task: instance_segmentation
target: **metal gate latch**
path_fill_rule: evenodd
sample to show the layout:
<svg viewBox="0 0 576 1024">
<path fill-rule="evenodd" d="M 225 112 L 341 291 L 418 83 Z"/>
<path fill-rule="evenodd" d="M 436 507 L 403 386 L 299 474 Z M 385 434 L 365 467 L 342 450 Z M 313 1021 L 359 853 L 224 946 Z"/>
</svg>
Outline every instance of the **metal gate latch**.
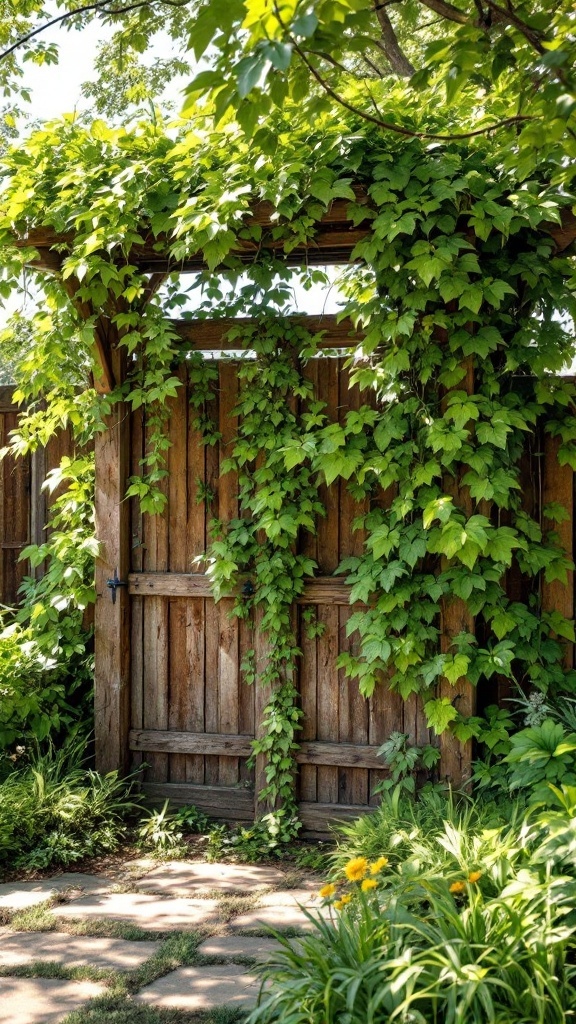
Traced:
<svg viewBox="0 0 576 1024">
<path fill-rule="evenodd" d="M 119 587 L 127 587 L 128 585 L 127 581 L 123 581 L 118 578 L 117 568 L 115 568 L 113 577 L 106 580 L 106 586 L 111 590 L 112 594 L 112 603 L 115 604 L 116 600 L 116 589 Z"/>
</svg>

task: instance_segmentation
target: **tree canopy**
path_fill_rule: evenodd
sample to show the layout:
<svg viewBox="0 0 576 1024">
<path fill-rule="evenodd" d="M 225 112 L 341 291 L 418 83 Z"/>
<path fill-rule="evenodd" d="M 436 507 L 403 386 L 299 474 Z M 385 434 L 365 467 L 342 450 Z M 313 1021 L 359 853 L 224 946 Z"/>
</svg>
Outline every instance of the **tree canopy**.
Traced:
<svg viewBox="0 0 576 1024">
<path fill-rule="evenodd" d="M 131 95 L 117 83 L 136 73 L 138 58 L 162 31 L 170 36 L 172 45 L 202 64 L 187 89 L 186 111 L 198 100 L 210 97 L 217 120 L 231 110 L 247 135 L 265 150 L 275 146 L 274 113 L 292 100 L 303 122 L 313 123 L 321 114 L 342 106 L 385 131 L 411 136 L 460 136 L 502 129 L 490 137 L 504 158 L 523 177 L 545 160 L 562 180 L 570 176 L 568 164 L 574 156 L 574 104 L 575 100 L 573 10 L 568 2 L 497 3 L 493 0 L 404 0 L 371 4 L 365 0 L 326 0 L 282 3 L 275 0 L 187 0 L 100 0 L 86 5 L 60 0 L 54 5 L 35 0 L 16 6 L 7 0 L 3 9 L 0 72 L 5 93 L 26 91 L 22 76 L 26 61 L 57 61 L 55 41 L 46 41 L 46 27 L 55 23 L 76 29 L 96 19 L 113 31 L 113 39 L 105 43 L 98 67 L 102 80 L 95 99 L 110 110 Z M 186 63 L 169 52 L 133 93 L 134 99 L 159 89 L 175 70 L 185 71 Z"/>
</svg>

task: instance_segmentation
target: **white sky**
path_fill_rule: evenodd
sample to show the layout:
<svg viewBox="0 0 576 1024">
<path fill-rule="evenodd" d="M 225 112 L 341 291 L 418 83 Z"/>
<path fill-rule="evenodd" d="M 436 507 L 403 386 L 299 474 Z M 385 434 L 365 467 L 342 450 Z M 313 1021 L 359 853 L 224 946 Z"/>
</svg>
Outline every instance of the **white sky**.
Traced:
<svg viewBox="0 0 576 1024">
<path fill-rule="evenodd" d="M 60 59 L 57 65 L 36 65 L 31 62 L 25 62 L 25 83 L 32 92 L 31 117 L 35 120 L 45 121 L 86 107 L 86 101 L 82 99 L 80 88 L 83 82 L 94 78 L 93 63 L 97 44 L 104 36 L 103 26 L 93 22 L 82 31 L 68 31 L 62 26 L 54 26 L 43 35 L 45 42 L 56 43 L 59 47 Z"/>
</svg>

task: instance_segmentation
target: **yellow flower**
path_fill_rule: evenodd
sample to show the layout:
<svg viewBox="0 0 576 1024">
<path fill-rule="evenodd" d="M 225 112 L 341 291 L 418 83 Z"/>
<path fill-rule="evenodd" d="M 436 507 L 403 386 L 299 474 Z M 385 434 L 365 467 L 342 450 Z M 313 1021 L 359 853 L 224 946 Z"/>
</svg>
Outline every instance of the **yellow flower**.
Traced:
<svg viewBox="0 0 576 1024">
<path fill-rule="evenodd" d="M 318 895 L 323 898 L 327 898 L 333 896 L 336 891 L 336 887 L 333 883 L 328 883 L 321 888 Z"/>
<path fill-rule="evenodd" d="M 369 865 L 371 874 L 374 875 L 379 873 L 382 869 L 388 865 L 389 861 L 387 857 L 382 856 L 374 862 Z"/>
<path fill-rule="evenodd" d="M 338 911 L 342 910 L 344 906 L 351 902 L 351 898 L 352 898 L 350 894 L 344 894 L 340 899 L 336 900 L 333 904 L 334 909 Z"/>
<path fill-rule="evenodd" d="M 476 883 L 482 876 L 482 872 L 478 871 L 474 871 L 469 873 L 468 879 L 469 883 Z"/>
<path fill-rule="evenodd" d="M 344 870 L 345 875 L 349 881 L 361 881 L 367 873 L 368 867 L 368 860 L 364 857 L 356 857 L 349 861 Z"/>
<path fill-rule="evenodd" d="M 449 890 L 452 893 L 461 893 L 465 891 L 466 887 L 466 883 L 463 881 L 456 881 L 450 885 Z"/>
<path fill-rule="evenodd" d="M 362 891 L 367 891 L 377 887 L 377 881 L 372 878 L 367 878 L 362 881 L 361 887 Z"/>
</svg>

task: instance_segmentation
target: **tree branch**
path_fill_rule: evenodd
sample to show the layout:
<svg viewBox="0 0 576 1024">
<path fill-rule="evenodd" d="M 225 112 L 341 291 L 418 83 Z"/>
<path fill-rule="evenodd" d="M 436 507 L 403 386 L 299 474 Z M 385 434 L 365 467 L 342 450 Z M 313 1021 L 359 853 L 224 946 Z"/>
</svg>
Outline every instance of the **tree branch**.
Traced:
<svg viewBox="0 0 576 1024">
<path fill-rule="evenodd" d="M 501 22 L 505 22 L 514 26 L 531 44 L 540 55 L 546 52 L 540 40 L 540 34 L 531 28 L 517 16 L 510 4 L 507 8 L 500 7 L 494 0 L 485 0 L 487 6 L 495 17 L 494 20 Z"/>
<path fill-rule="evenodd" d="M 380 78 L 384 77 L 382 70 L 365 54 L 363 54 L 362 59 L 371 70 Z"/>
<path fill-rule="evenodd" d="M 108 5 L 115 0 L 95 0 L 95 1 L 59 15 L 27 32 L 7 48 L 0 52 L 0 60 L 5 59 L 17 49 L 50 28 L 83 13 L 91 11 L 103 11 L 108 14 L 121 14 L 141 7 L 150 5 L 151 0 L 138 0 L 134 3 L 124 7 L 110 10 Z M 164 4 L 174 7 L 182 7 L 187 5 L 188 0 L 158 0 Z"/>
<path fill-rule="evenodd" d="M 312 54 L 331 64 L 335 68 L 342 71 L 347 74 L 349 74 L 349 70 L 343 65 L 329 54 L 323 51 L 311 50 L 306 51 Z"/>
<path fill-rule="evenodd" d="M 466 24 L 470 21 L 469 16 L 445 0 L 419 0 L 423 5 L 439 14 L 448 20 L 461 24 Z"/>
<path fill-rule="evenodd" d="M 476 129 L 465 133 L 441 134 L 415 131 L 374 116 L 348 102 L 343 96 L 336 92 L 309 60 L 295 38 L 288 32 L 275 3 L 275 12 L 281 26 L 285 31 L 292 44 L 294 51 L 298 54 L 305 65 L 321 87 L 334 101 L 357 116 L 384 129 L 406 137 L 443 141 L 461 140 L 484 135 L 501 128 L 522 122 L 533 120 L 529 115 L 517 115 L 504 119 L 484 128 Z"/>
<path fill-rule="evenodd" d="M 401 77 L 411 77 L 415 71 L 414 67 L 404 54 L 399 44 L 393 27 L 387 12 L 383 6 L 376 4 L 374 9 L 380 26 L 383 48 L 388 61 L 393 71 Z"/>
</svg>

